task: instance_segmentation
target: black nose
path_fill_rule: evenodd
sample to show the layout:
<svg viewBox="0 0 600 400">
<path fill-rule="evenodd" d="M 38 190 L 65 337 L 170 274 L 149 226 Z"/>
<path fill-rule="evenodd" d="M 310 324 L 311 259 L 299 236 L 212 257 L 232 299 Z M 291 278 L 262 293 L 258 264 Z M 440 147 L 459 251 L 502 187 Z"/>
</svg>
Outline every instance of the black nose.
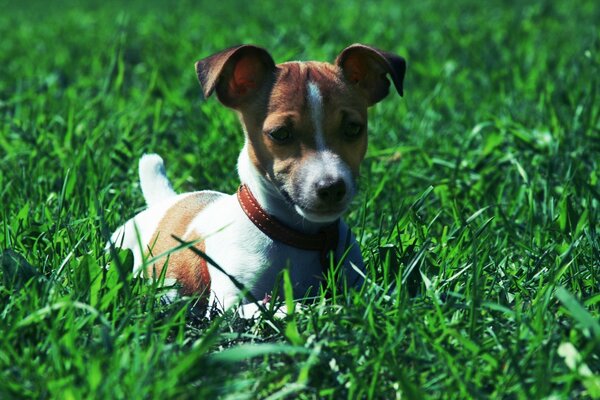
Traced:
<svg viewBox="0 0 600 400">
<path fill-rule="evenodd" d="M 333 178 L 323 178 L 315 183 L 315 190 L 319 199 L 330 204 L 334 204 L 340 202 L 344 197 L 346 193 L 346 186 L 344 181 L 340 178 L 335 179 Z"/>
</svg>

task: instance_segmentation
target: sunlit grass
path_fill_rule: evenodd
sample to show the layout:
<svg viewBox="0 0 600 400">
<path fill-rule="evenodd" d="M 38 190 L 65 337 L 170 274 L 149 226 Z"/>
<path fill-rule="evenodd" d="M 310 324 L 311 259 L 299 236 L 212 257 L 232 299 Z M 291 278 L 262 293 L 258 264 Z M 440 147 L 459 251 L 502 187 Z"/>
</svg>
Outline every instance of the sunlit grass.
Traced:
<svg viewBox="0 0 600 400">
<path fill-rule="evenodd" d="M 600 241 L 598 237 L 600 133 L 600 58 L 599 9 L 594 2 L 433 2 L 335 2 L 325 7 L 310 1 L 265 4 L 222 2 L 215 4 L 81 4 L 64 0 L 51 4 L 5 4 L 0 19 L 0 250 L 0 398 L 9 398 L 315 398 L 600 398 Z M 131 256 L 124 251 L 115 258 L 103 250 L 109 233 L 144 206 L 135 169 L 143 152 L 161 153 L 177 190 L 211 189 L 232 192 L 238 184 L 235 162 L 243 138 L 235 115 L 213 99 L 203 101 L 193 68 L 194 61 L 237 43 L 257 43 L 269 49 L 277 62 L 293 59 L 331 60 L 352 42 L 363 42 L 403 55 L 408 62 L 404 99 L 392 95 L 370 111 L 370 145 L 354 207 L 346 218 L 361 242 L 369 283 L 359 291 L 334 290 L 285 320 L 242 321 L 230 313 L 208 322 L 189 311 L 190 298 L 166 304 L 160 301 L 165 289 L 131 276 Z"/>
</svg>

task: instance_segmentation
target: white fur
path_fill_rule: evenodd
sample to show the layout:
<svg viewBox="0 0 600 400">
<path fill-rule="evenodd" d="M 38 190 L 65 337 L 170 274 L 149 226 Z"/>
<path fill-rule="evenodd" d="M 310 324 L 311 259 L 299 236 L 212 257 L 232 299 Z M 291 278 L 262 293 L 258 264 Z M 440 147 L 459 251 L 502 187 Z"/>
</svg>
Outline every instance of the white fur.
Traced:
<svg viewBox="0 0 600 400">
<path fill-rule="evenodd" d="M 171 185 L 167 177 L 162 158 L 156 154 L 144 154 L 139 161 L 139 173 L 141 189 L 147 204 L 150 207 L 166 199 L 176 196 L 176 194 Z"/>
<path fill-rule="evenodd" d="M 344 182 L 346 186 L 346 193 L 340 204 L 340 212 L 335 214 L 327 215 L 323 215 L 315 214 L 296 205 L 295 208 L 298 214 L 311 221 L 325 223 L 335 221 L 343 214 L 356 191 L 351 171 L 347 164 L 342 161 L 340 157 L 328 150 L 323 150 L 307 161 L 302 170 L 301 178 L 303 179 L 302 190 L 299 197 L 309 202 L 311 197 L 315 196 L 313 188 L 315 183 L 319 180 L 323 178 L 325 174 L 329 174 L 330 178 L 334 180 L 341 178 Z"/>
<path fill-rule="evenodd" d="M 235 195 L 225 196 L 211 204 L 191 222 L 190 228 L 205 238 L 206 253 L 222 268 L 249 289 L 253 297 L 260 300 L 272 292 L 279 274 L 286 267 L 290 267 L 290 277 L 294 287 L 294 296 L 300 298 L 308 293 L 314 295 L 318 292 L 319 282 L 317 278 L 322 272 L 319 256 L 317 252 L 306 251 L 274 241 L 257 228 L 244 213 Z M 209 264 L 209 270 L 211 277 L 211 301 L 227 309 L 238 302 L 240 293 L 237 287 L 226 275 L 213 265 Z M 341 240 L 346 238 L 347 225 L 340 223 Z M 360 252 L 352 254 L 352 261 L 361 265 Z M 340 248 L 337 255 L 340 256 L 344 250 Z M 350 275 L 356 278 L 354 272 L 348 271 Z"/>
<path fill-rule="evenodd" d="M 309 110 L 314 127 L 315 133 L 315 142 L 317 151 L 323 151 L 325 148 L 325 143 L 323 125 L 323 107 L 322 96 L 316 83 L 309 81 L 307 84 Z"/>
</svg>

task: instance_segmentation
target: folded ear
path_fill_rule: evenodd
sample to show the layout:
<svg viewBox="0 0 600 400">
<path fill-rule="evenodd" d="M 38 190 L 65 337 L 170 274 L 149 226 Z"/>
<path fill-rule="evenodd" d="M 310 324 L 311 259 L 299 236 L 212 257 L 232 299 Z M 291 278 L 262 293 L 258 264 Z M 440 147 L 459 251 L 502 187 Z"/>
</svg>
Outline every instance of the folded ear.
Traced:
<svg viewBox="0 0 600 400">
<path fill-rule="evenodd" d="M 196 72 L 205 97 L 209 97 L 215 90 L 219 99 L 224 105 L 234 108 L 239 107 L 256 95 L 265 84 L 272 81 L 275 69 L 275 64 L 271 56 L 265 49 L 251 45 L 243 45 L 230 48 L 195 63 Z"/>
<path fill-rule="evenodd" d="M 406 69 L 406 63 L 403 58 L 390 53 L 384 52 L 372 47 L 360 44 L 353 44 L 342 51 L 336 59 L 335 64 L 341 68 L 346 79 L 350 82 L 357 85 L 366 93 L 369 105 L 373 105 L 386 97 L 389 92 L 389 82 L 386 75 L 389 74 L 399 94 L 403 96 L 403 81 Z"/>
</svg>

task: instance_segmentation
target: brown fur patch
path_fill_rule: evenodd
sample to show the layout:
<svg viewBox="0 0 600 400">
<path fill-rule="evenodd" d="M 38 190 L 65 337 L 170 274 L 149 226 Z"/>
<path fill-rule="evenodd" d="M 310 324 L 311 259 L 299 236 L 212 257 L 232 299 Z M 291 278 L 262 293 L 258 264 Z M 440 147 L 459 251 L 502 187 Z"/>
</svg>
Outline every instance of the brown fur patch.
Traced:
<svg viewBox="0 0 600 400">
<path fill-rule="evenodd" d="M 173 237 L 173 235 L 187 242 L 195 241 L 201 238 L 196 232 L 188 232 L 189 225 L 193 218 L 220 195 L 210 192 L 195 192 L 181 200 L 169 208 L 159 223 L 148 246 L 149 256 L 158 256 L 182 244 Z M 190 249 L 182 249 L 159 258 L 153 265 L 148 267 L 146 271 L 148 276 L 160 276 L 163 267 L 167 265 L 166 278 L 175 278 L 181 286 L 180 293 L 184 295 L 209 295 L 211 280 L 206 261 Z M 203 252 L 205 251 L 204 241 L 200 241 L 193 246 Z"/>
</svg>

